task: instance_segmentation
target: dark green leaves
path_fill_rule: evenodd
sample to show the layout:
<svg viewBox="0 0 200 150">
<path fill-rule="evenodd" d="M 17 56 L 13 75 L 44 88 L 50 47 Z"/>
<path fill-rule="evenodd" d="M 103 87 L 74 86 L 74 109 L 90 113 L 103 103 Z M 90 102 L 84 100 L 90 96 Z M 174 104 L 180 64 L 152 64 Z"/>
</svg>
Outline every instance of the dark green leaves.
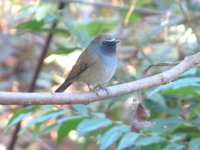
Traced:
<svg viewBox="0 0 200 150">
<path fill-rule="evenodd" d="M 60 143 L 64 137 L 66 137 L 69 133 L 70 131 L 75 130 L 77 126 L 86 116 L 70 116 L 72 117 L 68 117 L 64 119 L 58 121 L 59 125 L 60 125 L 57 131 L 58 136 L 57 138 L 57 142 Z"/>
<path fill-rule="evenodd" d="M 153 136 L 151 137 L 143 137 L 136 142 L 136 145 L 139 146 L 145 146 L 153 144 L 157 144 L 158 143 L 163 142 L 166 140 L 164 138 L 157 136 Z"/>
<path fill-rule="evenodd" d="M 183 150 L 184 149 L 184 145 L 176 144 L 177 143 L 173 143 L 168 145 L 163 149 L 166 150 Z"/>
<path fill-rule="evenodd" d="M 67 114 L 68 111 L 66 110 L 58 110 L 54 111 L 50 111 L 40 116 L 36 117 L 29 122 L 28 123 L 21 131 L 21 133 L 25 131 L 26 129 L 31 127 L 32 126 L 42 123 L 50 119 L 55 118 L 56 118 L 62 115 Z"/>
<path fill-rule="evenodd" d="M 77 131 L 78 132 L 80 136 L 82 136 L 93 131 L 95 131 L 100 128 L 105 127 L 106 127 L 112 124 L 112 121 L 105 118 L 96 118 L 92 119 L 86 119 L 81 122 L 78 126 Z"/>
<path fill-rule="evenodd" d="M 188 78 L 183 78 L 167 84 L 165 85 L 160 86 L 158 87 L 154 90 L 153 90 L 149 96 L 151 96 L 158 92 L 168 89 L 175 89 L 191 86 L 195 87 L 196 85 L 196 87 L 199 86 L 200 82 L 200 78 L 198 77 L 186 77 Z"/>
<path fill-rule="evenodd" d="M 100 148 L 101 150 L 105 150 L 110 146 L 119 138 L 125 133 L 129 131 L 129 127 L 125 125 L 123 126 L 115 126 L 108 130 L 102 137 L 100 141 L 101 143 Z"/>
<path fill-rule="evenodd" d="M 67 29 L 61 28 L 53 28 L 55 29 L 45 27 L 45 22 L 42 20 L 39 21 L 35 20 L 28 20 L 30 21 L 23 22 L 17 25 L 17 29 L 22 30 L 28 31 L 31 32 L 43 32 L 50 33 L 48 32 L 55 34 L 62 34 L 66 36 L 69 36 L 69 31 L 68 33 Z"/>
<path fill-rule="evenodd" d="M 121 150 L 129 147 L 134 145 L 137 139 L 139 138 L 140 134 L 132 132 L 129 132 L 125 134 L 121 139 L 117 148 L 117 150 Z"/>
<path fill-rule="evenodd" d="M 16 110 L 13 114 L 13 115 L 9 121 L 6 128 L 5 129 L 6 132 L 11 128 L 18 123 L 24 118 L 31 114 L 32 113 L 34 113 L 32 112 L 40 107 L 38 106 L 30 106 L 22 108 Z"/>
<path fill-rule="evenodd" d="M 74 27 L 77 29 L 88 31 L 86 32 L 91 36 L 93 36 L 101 34 L 105 32 L 109 31 L 115 27 L 116 27 L 116 22 L 112 21 L 99 20 L 95 20 L 97 21 L 93 21 L 85 24 L 78 24 Z"/>
<path fill-rule="evenodd" d="M 73 105 L 73 107 L 77 112 L 82 113 L 87 113 L 85 114 L 89 113 L 89 109 L 87 105 L 79 104 L 75 104 L 77 105 Z"/>
<path fill-rule="evenodd" d="M 192 139 L 189 143 L 189 150 L 199 150 L 200 148 L 200 138 L 196 138 Z"/>
<path fill-rule="evenodd" d="M 41 30 L 41 29 L 44 25 L 45 24 L 44 21 L 30 20 L 19 24 L 17 27 L 18 29 L 23 30 L 21 29 L 26 30 L 28 30 L 33 32 L 37 32 Z"/>
<path fill-rule="evenodd" d="M 65 21 L 65 25 L 68 30 L 72 36 L 73 35 L 77 40 L 77 42 L 82 46 L 80 47 L 86 48 L 89 44 L 91 40 L 91 39 L 87 33 L 86 31 L 82 30 L 78 30 L 74 28 L 73 24 L 67 21 Z"/>
<path fill-rule="evenodd" d="M 174 129 L 179 125 L 183 123 L 183 120 L 179 118 L 162 118 L 154 120 L 154 124 L 152 128 L 149 129 L 157 133 L 162 133 L 166 132 L 170 130 L 171 131 Z"/>
</svg>

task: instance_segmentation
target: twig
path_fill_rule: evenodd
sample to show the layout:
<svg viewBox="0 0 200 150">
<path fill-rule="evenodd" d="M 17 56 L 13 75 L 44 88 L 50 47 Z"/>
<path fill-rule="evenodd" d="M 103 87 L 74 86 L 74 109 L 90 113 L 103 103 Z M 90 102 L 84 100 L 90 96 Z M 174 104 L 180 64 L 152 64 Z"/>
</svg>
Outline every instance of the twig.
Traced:
<svg viewBox="0 0 200 150">
<path fill-rule="evenodd" d="M 133 0 L 131 7 L 129 9 L 125 18 L 124 25 L 127 26 L 129 21 L 129 19 L 135 8 L 136 2 L 138 0 Z"/>
<path fill-rule="evenodd" d="M 96 7 L 102 7 L 110 9 L 125 10 L 129 10 L 129 6 L 114 5 L 110 3 L 104 2 L 105 3 L 96 2 L 92 2 L 81 0 L 59 0 L 59 2 L 70 3 L 77 3 L 85 5 L 90 5 Z M 162 14 L 162 12 L 161 11 L 145 8 L 141 8 L 137 7 L 136 9 L 135 7 L 135 11 L 139 13 L 145 14 L 149 14 L 156 15 Z"/>
<path fill-rule="evenodd" d="M 48 93 L 20 93 L 4 92 L 0 92 L 0 104 L 5 105 L 23 105 L 54 104 L 85 104 L 107 99 L 113 97 L 131 93 L 139 91 L 168 83 L 173 81 L 179 77 L 182 74 L 193 67 L 200 63 L 200 52 L 193 55 L 187 57 L 177 65 L 171 69 L 162 73 L 146 78 L 139 80 L 127 83 L 117 85 L 106 88 L 109 90 L 109 95 L 103 90 L 99 91 L 99 96 L 92 92 L 74 93 L 54 93 L 56 94 Z"/>
<path fill-rule="evenodd" d="M 33 92 L 35 88 L 37 78 L 38 78 L 40 72 L 43 65 L 43 61 L 48 51 L 50 43 L 53 37 L 53 33 L 49 33 L 46 40 L 45 44 L 42 50 L 42 52 L 39 59 L 38 63 L 34 72 L 33 77 L 31 81 L 30 88 L 29 86 L 28 92 Z M 9 150 L 14 150 L 18 137 L 18 133 L 21 127 L 21 120 L 16 126 L 16 127 L 12 136 L 12 138 L 9 144 L 8 149 Z M 59 3 L 58 8 L 60 10 L 62 10 L 64 7 L 64 3 Z M 58 22 L 56 20 L 52 25 L 51 27 L 52 29 L 56 27 Z"/>
<path fill-rule="evenodd" d="M 176 61 L 178 62 L 164 62 L 152 64 L 147 67 L 143 72 L 143 75 L 147 75 L 146 74 L 152 67 L 157 66 L 174 66 L 180 63 L 180 61 Z"/>
</svg>

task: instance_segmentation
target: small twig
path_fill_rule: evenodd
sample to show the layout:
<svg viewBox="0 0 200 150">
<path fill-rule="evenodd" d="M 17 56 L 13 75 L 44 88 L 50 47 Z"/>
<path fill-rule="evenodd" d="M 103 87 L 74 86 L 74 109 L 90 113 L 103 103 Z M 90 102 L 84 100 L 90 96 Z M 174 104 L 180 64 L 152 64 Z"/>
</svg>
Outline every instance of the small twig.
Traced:
<svg viewBox="0 0 200 150">
<path fill-rule="evenodd" d="M 161 62 L 149 65 L 143 72 L 143 75 L 146 75 L 147 73 L 152 67 L 157 66 L 174 66 L 179 64 L 181 62 L 179 61 L 175 62 Z"/>
<path fill-rule="evenodd" d="M 136 2 L 138 0 L 133 0 L 131 7 L 129 9 L 125 18 L 124 25 L 127 26 L 129 21 L 129 19 L 135 8 Z"/>
</svg>

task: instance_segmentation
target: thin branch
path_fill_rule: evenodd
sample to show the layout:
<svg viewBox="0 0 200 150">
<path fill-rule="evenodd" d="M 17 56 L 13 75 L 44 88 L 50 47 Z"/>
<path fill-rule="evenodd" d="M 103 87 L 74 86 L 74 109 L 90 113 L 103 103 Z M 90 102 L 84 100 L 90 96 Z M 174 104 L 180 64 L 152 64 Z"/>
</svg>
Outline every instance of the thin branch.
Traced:
<svg viewBox="0 0 200 150">
<path fill-rule="evenodd" d="M 104 2 L 105 3 L 97 2 L 92 2 L 81 0 L 59 0 L 59 2 L 68 3 L 77 3 L 85 5 L 90 5 L 96 7 L 102 7 L 110 9 L 125 10 L 129 10 L 130 7 L 125 5 L 124 6 L 118 5 L 114 5 L 110 3 Z M 145 8 L 141 8 L 137 7 L 136 9 L 135 7 L 135 11 L 138 13 L 147 14 L 154 15 L 158 15 L 163 13 L 161 11 Z"/>
<path fill-rule="evenodd" d="M 133 0 L 132 4 L 129 9 L 125 18 L 124 22 L 125 28 L 127 26 L 131 15 L 133 12 L 135 8 L 136 2 L 138 0 Z"/>
<path fill-rule="evenodd" d="M 34 73 L 32 81 L 30 85 L 29 92 L 33 92 L 35 88 L 37 78 L 38 78 L 40 72 L 43 65 L 43 62 L 46 55 L 49 49 L 50 43 L 51 42 L 53 37 L 53 33 L 49 33 L 46 39 L 46 41 L 44 45 L 44 46 L 41 51 L 42 51 L 42 52 L 38 61 L 38 65 L 37 63 L 36 69 Z M 62 10 L 64 7 L 64 3 L 60 3 L 58 7 L 58 10 Z M 56 21 L 52 24 L 51 29 L 57 28 L 56 27 L 58 23 L 58 21 Z"/>
<path fill-rule="evenodd" d="M 149 65 L 143 72 L 144 75 L 148 74 L 147 73 L 152 67 L 157 66 L 174 66 L 179 64 L 181 62 L 179 61 L 175 62 L 162 62 Z"/>
<path fill-rule="evenodd" d="M 113 97 L 131 93 L 139 91 L 168 83 L 173 81 L 179 77 L 182 74 L 193 67 L 200 63 L 200 52 L 193 55 L 187 57 L 177 65 L 171 69 L 162 73 L 150 77 L 135 81 L 131 82 L 108 87 L 109 95 L 103 90 L 99 91 L 99 96 L 92 92 L 74 93 L 54 93 L 56 94 L 49 93 L 24 93 L 0 92 L 0 104 L 5 105 L 33 105 L 44 104 L 42 105 L 51 104 L 87 104 L 93 102 L 107 99 Z"/>
<path fill-rule="evenodd" d="M 53 37 L 53 33 L 49 33 L 46 39 L 46 41 L 43 48 L 42 47 L 42 51 L 36 67 L 34 71 L 32 80 L 31 81 L 30 86 L 28 90 L 28 92 L 33 92 L 35 88 L 36 84 L 36 81 L 42 68 L 44 59 L 48 51 L 50 44 L 51 41 Z M 18 138 L 18 133 L 21 127 L 21 120 L 20 122 L 16 124 L 16 127 L 14 131 L 10 142 L 9 141 L 8 150 L 14 150 L 15 148 L 16 143 Z M 58 6 L 58 10 L 62 10 L 63 9 L 65 4 L 63 3 L 59 3 Z M 56 21 L 52 24 L 51 29 L 56 28 L 58 21 Z"/>
</svg>

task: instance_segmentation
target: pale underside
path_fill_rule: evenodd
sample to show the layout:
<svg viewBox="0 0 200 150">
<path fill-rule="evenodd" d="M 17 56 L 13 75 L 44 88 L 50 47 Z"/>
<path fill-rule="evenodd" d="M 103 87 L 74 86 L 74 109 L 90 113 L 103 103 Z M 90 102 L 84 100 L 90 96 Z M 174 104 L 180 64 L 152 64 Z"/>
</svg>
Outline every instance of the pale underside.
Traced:
<svg viewBox="0 0 200 150">
<path fill-rule="evenodd" d="M 84 82 L 84 83 L 95 86 L 98 85 L 102 85 L 106 83 L 111 79 L 115 72 L 117 65 L 117 58 L 112 56 L 105 56 L 107 57 L 103 59 L 104 60 L 100 59 L 96 60 L 95 64 L 87 69 L 79 76 L 78 81 Z"/>
</svg>

